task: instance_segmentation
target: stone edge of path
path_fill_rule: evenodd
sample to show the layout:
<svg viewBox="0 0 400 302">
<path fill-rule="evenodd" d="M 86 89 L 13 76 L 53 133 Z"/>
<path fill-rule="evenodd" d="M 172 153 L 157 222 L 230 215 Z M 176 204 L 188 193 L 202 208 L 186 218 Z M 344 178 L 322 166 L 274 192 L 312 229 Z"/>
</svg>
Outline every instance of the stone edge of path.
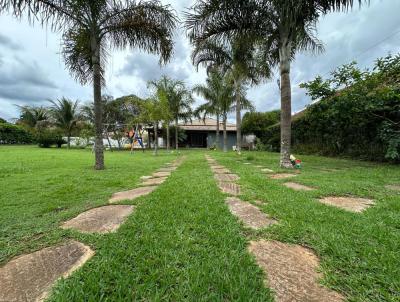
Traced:
<svg viewBox="0 0 400 302">
<path fill-rule="evenodd" d="M 136 207 L 132 205 L 112 205 L 108 205 L 102 206 L 90 209 L 81 213 L 73 218 L 62 223 L 60 227 L 63 229 L 72 229 L 78 231 L 82 233 L 95 233 L 104 234 L 109 233 L 116 232 L 119 228 L 132 213 Z M 113 216 L 109 218 L 106 214 L 106 209 L 112 209 Z M 92 223 L 93 220 L 99 221 L 96 224 Z M 121 212 L 117 214 L 115 212 Z"/>
<path fill-rule="evenodd" d="M 95 253 L 90 247 L 78 241 L 71 240 L 62 244 L 44 248 L 29 254 L 23 254 L 12 259 L 3 266 L 0 267 L 0 280 L 4 287 L 2 292 L 0 292 L 0 301 L 43 301 L 48 298 L 53 287 L 60 278 L 66 278 L 85 264 Z M 69 264 L 63 269 L 61 268 L 59 255 L 64 249 L 66 254 L 66 258 L 70 259 L 72 254 L 78 250 L 82 253 L 76 260 Z M 40 282 L 40 278 L 35 278 L 34 273 L 38 271 L 37 266 L 42 265 L 45 269 L 49 269 L 50 265 L 50 260 L 52 260 L 53 268 L 55 267 L 61 271 L 51 271 L 46 274 L 40 274 L 47 279 Z M 17 280 L 12 279 L 18 277 L 20 282 L 29 282 L 33 278 L 36 282 L 30 290 L 27 290 L 27 286 L 16 287 Z M 11 293 L 6 291 L 5 287 L 8 284 L 11 288 Z M 73 251 L 68 250 L 73 246 Z M 7 276 L 7 269 L 10 271 Z M 44 261 L 50 259 L 47 263 Z M 39 259 L 43 257 L 45 260 Z M 13 299 L 10 295 L 14 295 Z M 2 277 L 6 280 L 1 280 Z M 32 282 L 29 284 L 32 286 Z"/>
<path fill-rule="evenodd" d="M 298 245 L 285 243 L 278 241 L 261 239 L 256 241 L 250 241 L 248 251 L 254 256 L 257 263 L 264 273 L 264 283 L 274 291 L 275 301 L 279 302 L 298 301 L 320 301 L 339 302 L 344 301 L 345 297 L 339 293 L 321 285 L 319 281 L 323 275 L 318 270 L 320 263 L 319 259 L 311 249 Z"/>
</svg>

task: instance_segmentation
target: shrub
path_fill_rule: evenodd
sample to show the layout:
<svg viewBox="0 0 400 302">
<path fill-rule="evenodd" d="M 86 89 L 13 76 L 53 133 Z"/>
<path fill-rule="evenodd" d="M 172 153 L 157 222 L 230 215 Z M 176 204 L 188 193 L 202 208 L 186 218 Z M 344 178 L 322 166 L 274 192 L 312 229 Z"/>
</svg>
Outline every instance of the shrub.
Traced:
<svg viewBox="0 0 400 302">
<path fill-rule="evenodd" d="M 21 126 L 13 125 L 15 124 L 10 124 L 6 122 L 7 123 L 0 123 L 0 144 L 28 144 L 33 142 L 33 138 L 32 135 L 23 128 Z"/>
<path fill-rule="evenodd" d="M 36 133 L 36 140 L 39 146 L 39 147 L 48 148 L 52 146 L 53 145 L 57 145 L 58 148 L 61 148 L 62 144 L 66 144 L 67 143 L 62 137 L 62 135 L 59 130 L 46 128 L 41 130 Z"/>
</svg>

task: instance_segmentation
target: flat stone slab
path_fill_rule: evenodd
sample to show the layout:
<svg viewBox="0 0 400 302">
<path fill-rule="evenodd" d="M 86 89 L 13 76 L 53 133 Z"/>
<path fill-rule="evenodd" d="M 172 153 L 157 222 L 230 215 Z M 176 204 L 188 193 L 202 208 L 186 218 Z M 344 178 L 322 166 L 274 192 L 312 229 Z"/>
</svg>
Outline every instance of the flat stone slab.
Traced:
<svg viewBox="0 0 400 302">
<path fill-rule="evenodd" d="M 109 200 L 110 203 L 119 202 L 117 201 L 126 200 L 132 200 L 142 196 L 148 195 L 149 194 L 157 188 L 154 186 L 149 186 L 147 187 L 141 187 L 126 191 L 114 193 L 110 199 Z"/>
<path fill-rule="evenodd" d="M 212 166 L 211 164 L 211 169 L 221 169 L 225 168 L 225 167 L 221 165 L 217 165 L 213 164 Z"/>
<path fill-rule="evenodd" d="M 385 188 L 387 189 L 396 191 L 400 191 L 400 185 L 394 184 L 392 185 L 386 185 Z"/>
<path fill-rule="evenodd" d="M 263 166 L 261 165 L 256 165 L 255 167 L 259 168 L 263 168 Z"/>
<path fill-rule="evenodd" d="M 159 177 L 155 178 L 152 178 L 142 182 L 142 185 L 147 186 L 159 185 L 166 181 L 167 177 Z"/>
<path fill-rule="evenodd" d="M 262 172 L 270 173 L 275 172 L 273 170 L 266 168 L 261 169 Z"/>
<path fill-rule="evenodd" d="M 134 206 L 130 205 L 110 205 L 91 209 L 78 215 L 78 216 L 70 220 L 65 222 L 61 227 L 65 229 L 74 229 L 86 233 L 107 233 L 111 232 L 116 231 L 119 227 L 125 220 L 134 210 Z"/>
<path fill-rule="evenodd" d="M 232 172 L 229 169 L 225 168 L 221 168 L 217 169 L 212 169 L 213 172 L 217 174 L 229 174 Z"/>
<path fill-rule="evenodd" d="M 42 301 L 46 299 L 51 288 L 58 279 L 62 277 L 66 278 L 81 266 L 94 255 L 94 252 L 87 246 L 79 242 L 72 241 L 63 245 L 43 249 L 30 254 L 23 255 L 15 258 L 0 268 L 0 283 L 1 287 L 0 294 L 0 301 L 5 301 L 10 302 L 12 301 L 19 302 Z"/>
<path fill-rule="evenodd" d="M 326 197 L 318 200 L 322 203 L 333 206 L 341 208 L 348 211 L 355 212 L 361 212 L 366 209 L 375 204 L 373 200 L 364 198 L 354 197 L 349 197 L 343 196 L 345 197 L 329 196 L 331 197 Z"/>
<path fill-rule="evenodd" d="M 239 176 L 235 174 L 217 174 L 214 176 L 216 180 L 220 181 L 231 182 L 235 181 L 239 179 Z"/>
<path fill-rule="evenodd" d="M 240 195 L 240 187 L 239 185 L 235 183 L 223 182 L 219 181 L 221 182 L 218 182 L 218 186 L 223 193 L 225 193 L 236 196 L 239 195 Z"/>
<path fill-rule="evenodd" d="M 293 177 L 297 176 L 296 174 L 288 173 L 277 173 L 279 174 L 274 174 L 269 177 L 272 179 L 284 179 Z"/>
<path fill-rule="evenodd" d="M 177 169 L 176 165 L 175 167 L 166 167 L 158 169 L 159 172 L 172 172 L 176 170 Z"/>
<path fill-rule="evenodd" d="M 171 175 L 171 172 L 159 171 L 160 172 L 156 172 L 152 174 L 154 178 L 155 177 L 167 177 Z"/>
<path fill-rule="evenodd" d="M 245 165 L 251 165 L 251 163 L 247 162 L 242 163 Z"/>
<path fill-rule="evenodd" d="M 284 183 L 284 187 L 285 186 L 294 190 L 301 191 L 310 191 L 315 190 L 314 188 L 310 187 L 297 183 L 291 182 L 286 182 L 288 183 Z"/>
<path fill-rule="evenodd" d="M 344 301 L 344 296 L 319 284 L 319 280 L 323 276 L 317 270 L 319 266 L 319 260 L 315 254 L 310 250 L 298 245 L 291 245 L 276 241 L 258 240 L 260 241 L 250 241 L 249 250 L 255 257 L 258 264 L 262 269 L 266 275 L 265 284 L 273 290 L 275 294 L 275 302 L 335 302 Z"/>
<path fill-rule="evenodd" d="M 249 203 L 241 201 L 240 199 L 233 197 L 229 197 L 226 199 L 226 203 L 227 203 L 231 212 L 243 222 L 246 226 L 254 229 L 258 229 L 267 227 L 278 222 L 275 220 L 270 218 L 257 207 Z"/>
<path fill-rule="evenodd" d="M 141 180 L 145 180 L 153 178 L 153 176 L 141 176 L 140 178 Z"/>
</svg>

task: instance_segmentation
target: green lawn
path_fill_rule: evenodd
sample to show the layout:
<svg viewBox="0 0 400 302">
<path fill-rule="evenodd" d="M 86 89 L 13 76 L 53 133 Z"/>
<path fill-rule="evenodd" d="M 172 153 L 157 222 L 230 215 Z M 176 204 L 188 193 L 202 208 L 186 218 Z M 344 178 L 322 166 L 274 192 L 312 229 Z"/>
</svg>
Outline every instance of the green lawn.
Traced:
<svg viewBox="0 0 400 302">
<path fill-rule="evenodd" d="M 106 171 L 92 170 L 93 156 L 88 150 L 42 149 L 34 147 L 0 147 L 0 265 L 17 255 L 73 238 L 89 245 L 96 251 L 96 255 L 71 277 L 58 283 L 50 300 L 59 301 L 272 301 L 271 294 L 263 285 L 263 275 L 246 249 L 247 240 L 259 238 L 269 238 L 310 246 L 320 257 L 324 278 L 321 282 L 347 296 L 349 301 L 400 301 L 400 193 L 384 189 L 385 184 L 400 183 L 400 168 L 396 166 L 314 157 L 303 157 L 303 171 L 293 181 L 319 188 L 309 192 L 297 192 L 282 186 L 283 180 L 270 180 L 255 166 L 259 164 L 277 171 L 278 154 L 256 152 L 244 153 L 240 157 L 233 153 L 206 152 L 240 176 L 244 200 L 252 201 L 259 199 L 267 202 L 261 209 L 279 220 L 279 224 L 262 231 L 254 231 L 244 228 L 230 213 L 224 202 L 224 195 L 218 190 L 210 169 L 204 158 L 205 151 L 187 151 L 184 163 L 153 193 L 129 203 L 138 205 L 136 211 L 116 233 L 104 235 L 86 235 L 58 228 L 59 224 L 85 210 L 106 203 L 112 193 L 137 186 L 140 176 L 149 174 L 165 163 L 175 159 L 176 155 L 162 152 L 156 157 L 150 153 L 106 152 Z M 329 195 L 351 195 L 372 198 L 377 204 L 361 214 L 350 213 L 318 203 L 315 199 Z M 243 165 L 247 161 L 254 165 Z"/>
</svg>

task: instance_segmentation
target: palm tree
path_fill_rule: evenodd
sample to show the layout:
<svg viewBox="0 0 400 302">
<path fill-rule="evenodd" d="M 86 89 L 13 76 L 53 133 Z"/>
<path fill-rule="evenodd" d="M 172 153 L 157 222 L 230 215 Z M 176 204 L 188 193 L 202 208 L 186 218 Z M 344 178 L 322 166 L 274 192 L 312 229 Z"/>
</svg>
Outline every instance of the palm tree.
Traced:
<svg viewBox="0 0 400 302">
<path fill-rule="evenodd" d="M 192 91 L 203 97 L 207 102 L 197 107 L 194 113 L 197 117 L 205 119 L 206 115 L 216 115 L 216 148 L 220 148 L 220 138 L 219 140 L 220 130 L 221 104 L 226 99 L 232 99 L 232 95 L 230 87 L 227 86 L 222 75 L 218 71 L 214 70 L 209 73 L 209 74 L 205 85 L 197 85 L 193 87 Z"/>
<path fill-rule="evenodd" d="M 184 120 L 185 122 L 192 118 L 192 110 L 191 106 L 194 102 L 192 95 L 190 90 L 186 89 L 184 82 L 180 81 L 176 81 L 173 91 L 170 91 L 171 95 L 168 99 L 168 103 L 169 111 L 172 117 L 175 122 L 175 149 L 178 150 L 178 123 L 180 119 Z"/>
<path fill-rule="evenodd" d="M 192 42 L 196 45 L 192 54 L 193 63 L 197 67 L 201 64 L 206 66 L 208 69 L 213 68 L 218 68 L 224 72 L 229 74 L 233 81 L 233 87 L 237 93 L 235 93 L 236 99 L 235 99 L 237 136 L 236 149 L 240 155 L 242 138 L 241 131 L 241 115 L 240 96 L 240 91 L 246 83 L 250 82 L 254 84 L 258 82 L 261 77 L 269 77 L 270 72 L 266 69 L 258 69 L 256 53 L 252 41 L 249 37 L 240 36 L 233 40 L 228 45 L 220 44 L 211 39 L 200 40 L 193 34 L 190 35 Z"/>
<path fill-rule="evenodd" d="M 96 140 L 95 149 L 95 169 L 104 169 L 103 140 L 102 136 L 103 132 L 101 92 L 102 87 L 105 83 L 104 70 L 107 54 L 106 49 L 110 47 L 123 49 L 127 46 L 143 50 L 152 53 L 160 54 L 160 63 L 168 61 L 171 56 L 173 45 L 172 37 L 177 18 L 169 5 L 162 5 L 158 0 L 136 2 L 132 1 L 92 0 L 71 0 L 65 1 L 57 0 L 2 0 L 0 7 L 13 8 L 15 16 L 20 16 L 25 10 L 32 22 L 39 16 L 41 23 L 51 24 L 53 30 L 63 32 L 63 56 L 67 67 L 81 84 L 93 83 L 93 88 L 95 115 Z"/>
<path fill-rule="evenodd" d="M 21 113 L 19 118 L 17 121 L 18 124 L 21 124 L 29 128 L 35 128 L 38 124 L 47 122 L 48 120 L 48 111 L 46 108 L 42 107 L 25 106 L 21 106 L 17 105 Z"/>
<path fill-rule="evenodd" d="M 297 51 L 304 50 L 322 51 L 322 45 L 315 37 L 315 25 L 320 15 L 332 10 L 347 9 L 353 5 L 354 0 L 269 0 L 261 1 L 255 0 L 241 1 L 219 0 L 221 1 L 204 0 L 196 2 L 193 7 L 194 13 L 188 13 L 186 23 L 191 39 L 197 41 L 204 41 L 208 40 L 217 41 L 232 41 L 240 35 L 248 35 L 254 37 L 254 43 L 258 46 L 263 63 L 269 62 L 264 66 L 273 65 L 279 66 L 281 78 L 280 82 L 281 98 L 281 156 L 280 163 L 282 167 L 292 167 L 290 160 L 291 130 L 291 100 L 290 63 L 294 58 Z M 357 0 L 360 4 L 369 0 Z"/>
<path fill-rule="evenodd" d="M 54 120 L 55 125 L 62 129 L 67 137 L 67 144 L 68 150 L 70 147 L 70 139 L 72 132 L 76 127 L 80 117 L 78 107 L 78 101 L 74 102 L 65 98 L 63 98 L 56 101 L 49 100 L 52 104 L 50 111 Z"/>
</svg>

